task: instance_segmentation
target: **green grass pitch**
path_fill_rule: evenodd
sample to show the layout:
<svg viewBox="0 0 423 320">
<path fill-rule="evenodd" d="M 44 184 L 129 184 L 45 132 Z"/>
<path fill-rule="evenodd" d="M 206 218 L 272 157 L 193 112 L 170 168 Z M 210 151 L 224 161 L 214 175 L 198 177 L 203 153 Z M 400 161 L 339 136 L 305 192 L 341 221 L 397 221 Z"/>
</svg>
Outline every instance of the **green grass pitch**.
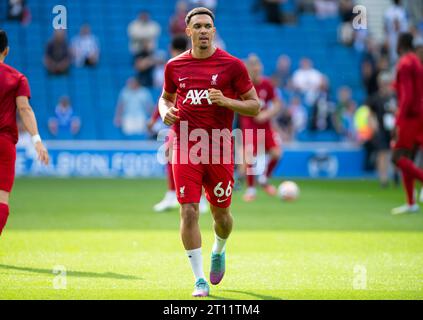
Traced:
<svg viewBox="0 0 423 320">
<path fill-rule="evenodd" d="M 380 189 L 376 181 L 298 181 L 301 191 L 299 202 L 284 203 L 261 192 L 256 202 L 249 204 L 242 203 L 241 192 L 234 193 L 232 210 L 235 221 L 234 230 L 227 246 L 227 272 L 221 284 L 211 287 L 211 299 L 423 299 L 423 213 L 396 217 L 390 215 L 390 208 L 403 203 L 404 197 L 400 189 Z M 11 215 L 5 231 L 0 240 L 0 299 L 191 299 L 193 276 L 179 237 L 179 218 L 177 210 L 161 214 L 152 213 L 151 208 L 163 195 L 166 183 L 162 180 L 75 179 L 17 179 L 11 199 Z M 209 255 L 213 240 L 211 215 L 207 214 L 200 217 L 202 233 L 205 270 L 207 275 L 210 266 Z M 61 273 L 53 273 L 53 269 L 66 270 L 66 277 Z"/>
</svg>

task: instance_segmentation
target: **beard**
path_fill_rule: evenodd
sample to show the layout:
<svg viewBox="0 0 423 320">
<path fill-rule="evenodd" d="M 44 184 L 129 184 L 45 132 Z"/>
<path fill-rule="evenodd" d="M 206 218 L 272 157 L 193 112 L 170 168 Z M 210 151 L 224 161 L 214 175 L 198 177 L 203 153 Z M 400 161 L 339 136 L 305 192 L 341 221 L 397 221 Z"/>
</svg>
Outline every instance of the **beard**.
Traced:
<svg viewBox="0 0 423 320">
<path fill-rule="evenodd" d="M 200 47 L 198 47 L 202 50 L 205 50 L 209 48 L 209 46 L 207 45 L 200 45 Z"/>
</svg>

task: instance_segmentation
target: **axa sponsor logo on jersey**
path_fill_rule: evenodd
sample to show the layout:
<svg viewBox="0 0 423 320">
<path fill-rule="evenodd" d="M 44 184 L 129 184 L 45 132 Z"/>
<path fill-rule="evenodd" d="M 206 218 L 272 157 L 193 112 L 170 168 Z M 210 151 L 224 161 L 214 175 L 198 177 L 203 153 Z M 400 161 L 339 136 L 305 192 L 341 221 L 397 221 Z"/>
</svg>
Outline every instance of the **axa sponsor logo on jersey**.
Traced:
<svg viewBox="0 0 423 320">
<path fill-rule="evenodd" d="M 209 97 L 209 93 L 207 89 L 201 90 L 196 89 L 192 89 L 188 91 L 188 92 L 185 99 L 184 99 L 183 103 L 184 105 L 187 101 L 188 102 L 192 105 L 198 105 L 203 104 L 205 103 L 205 99 L 209 105 L 212 105 L 212 102 Z"/>
</svg>

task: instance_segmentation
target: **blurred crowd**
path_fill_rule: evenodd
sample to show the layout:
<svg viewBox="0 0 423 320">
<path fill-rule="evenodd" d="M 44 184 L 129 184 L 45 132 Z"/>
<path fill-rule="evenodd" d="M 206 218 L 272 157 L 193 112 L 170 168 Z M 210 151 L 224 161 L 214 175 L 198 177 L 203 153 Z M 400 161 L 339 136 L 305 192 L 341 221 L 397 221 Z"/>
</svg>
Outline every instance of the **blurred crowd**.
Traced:
<svg viewBox="0 0 423 320">
<path fill-rule="evenodd" d="M 351 88 L 346 84 L 338 88 L 331 88 L 330 78 L 315 67 L 316 63 L 305 55 L 295 67 L 288 55 L 281 53 L 275 64 L 273 73 L 268 75 L 278 90 L 284 103 L 279 115 L 274 120 L 284 142 L 299 140 L 304 133 L 333 133 L 337 140 L 362 143 L 366 151 L 366 168 L 372 170 L 378 162 L 386 161 L 389 137 L 393 127 L 392 119 L 396 109 L 395 95 L 391 85 L 397 60 L 396 45 L 397 37 L 401 32 L 410 31 L 414 34 L 416 47 L 422 56 L 423 39 L 423 0 L 392 0 L 383 15 L 384 36 L 381 42 L 376 40 L 371 29 L 353 28 L 353 22 L 357 15 L 353 9 L 357 4 L 355 0 L 256 0 L 251 10 L 264 12 L 265 23 L 280 24 L 297 23 L 297 17 L 304 13 L 315 14 L 319 19 L 339 18 L 338 39 L 340 44 L 353 48 L 361 55 L 360 70 L 365 99 L 356 102 Z M 181 0 L 176 2 L 174 13 L 170 16 L 167 31 L 146 11 L 142 11 L 127 25 L 128 53 L 132 58 L 133 73 L 117 97 L 114 124 L 126 136 L 148 138 L 154 136 L 148 123 L 155 106 L 150 88 L 162 88 L 164 67 L 171 54 L 158 48 L 158 40 L 162 33 L 168 32 L 173 39 L 185 37 L 185 16 L 191 8 L 204 5 L 214 11 L 218 4 L 218 0 Z M 82 68 L 94 68 L 101 60 L 101 49 L 96 35 L 92 33 L 90 25 L 86 24 L 80 27 L 79 33 L 72 36 L 69 41 L 65 30 L 56 30 L 45 47 L 44 62 L 47 73 L 53 77 L 67 75 L 71 67 Z M 77 137 L 84 120 L 73 113 L 71 98 L 64 92 L 49 120 L 48 127 L 52 137 Z M 31 14 L 25 0 L 9 0 L 7 18 L 27 25 L 31 20 Z M 216 42 L 218 47 L 225 48 L 224 40 L 217 34 Z M 289 12 L 285 12 L 284 7 L 289 2 L 295 7 Z"/>
</svg>

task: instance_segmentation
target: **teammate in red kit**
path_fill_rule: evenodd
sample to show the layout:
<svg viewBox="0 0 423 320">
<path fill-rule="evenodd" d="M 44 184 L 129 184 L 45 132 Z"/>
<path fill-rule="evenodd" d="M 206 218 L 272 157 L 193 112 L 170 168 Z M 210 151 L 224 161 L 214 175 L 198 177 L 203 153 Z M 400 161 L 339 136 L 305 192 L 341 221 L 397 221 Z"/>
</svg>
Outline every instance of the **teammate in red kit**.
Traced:
<svg viewBox="0 0 423 320">
<path fill-rule="evenodd" d="M 423 145 L 423 66 L 418 57 L 413 51 L 413 36 L 409 33 L 404 33 L 399 36 L 398 45 L 398 51 L 400 58 L 397 67 L 397 71 L 395 83 L 398 99 L 398 111 L 396 121 L 396 137 L 393 149 L 393 162 L 400 170 L 402 174 L 404 187 L 407 195 L 407 204 L 392 210 L 392 214 L 400 214 L 417 212 L 419 208 L 415 201 L 414 188 L 414 181 L 417 179 L 423 182 L 423 170 L 417 167 L 413 161 L 417 152 Z"/>
<path fill-rule="evenodd" d="M 15 146 L 18 140 L 18 132 L 16 118 L 16 110 L 18 110 L 21 119 L 27 130 L 31 135 L 39 160 L 48 165 L 49 159 L 48 154 L 41 141 L 38 131 L 35 117 L 32 109 L 29 104 L 30 90 L 26 77 L 16 70 L 4 63 L 4 61 L 9 52 L 7 33 L 0 29 L 0 235 L 6 224 L 9 214 L 9 195 L 12 189 L 14 180 L 15 170 L 16 150 Z"/>
<path fill-rule="evenodd" d="M 270 156 L 265 172 L 258 177 L 258 182 L 269 195 L 274 196 L 277 192 L 275 187 L 268 182 L 268 178 L 270 178 L 281 156 L 281 147 L 280 139 L 277 132 L 272 127 L 272 119 L 281 111 L 282 103 L 274 87 L 270 81 L 262 75 L 263 67 L 259 58 L 255 55 L 250 55 L 246 62 L 247 68 L 261 103 L 261 109 L 259 115 L 253 118 L 251 117 L 240 116 L 240 126 L 243 131 L 245 159 L 247 160 L 246 171 L 247 185 L 247 189 L 243 197 L 244 201 L 249 202 L 255 200 L 256 196 L 256 190 L 254 186 L 255 178 L 258 172 L 248 174 L 254 167 L 247 163 L 252 163 L 252 157 L 258 156 L 259 146 L 260 143 L 264 152 Z M 260 129 L 265 130 L 264 141 L 259 139 L 258 130 Z M 253 134 L 247 135 L 246 129 L 252 129 Z M 253 154 L 249 154 L 251 150 Z"/>
<path fill-rule="evenodd" d="M 204 275 L 201 248 L 201 235 L 199 225 L 199 202 L 203 186 L 214 220 L 215 241 L 212 252 L 210 278 L 211 284 L 217 284 L 222 280 L 225 270 L 225 246 L 232 229 L 233 220 L 229 209 L 232 195 L 234 164 L 232 153 L 232 127 L 234 112 L 255 117 L 259 110 L 259 100 L 244 64 L 238 59 L 213 45 L 216 30 L 214 26 L 214 14 L 206 8 L 200 7 L 192 9 L 186 16 L 186 33 L 191 39 L 192 49 L 169 61 L 165 68 L 165 80 L 163 92 L 159 102 L 160 115 L 166 125 L 174 125 L 176 136 L 173 149 L 173 161 L 174 177 L 178 200 L 181 205 L 181 238 L 191 264 L 196 281 L 193 296 L 200 297 L 209 295 L 209 286 Z M 196 158 L 201 152 L 201 162 Z M 202 149 L 197 149 L 200 142 Z M 216 132 L 221 133 L 216 137 Z"/>
</svg>

